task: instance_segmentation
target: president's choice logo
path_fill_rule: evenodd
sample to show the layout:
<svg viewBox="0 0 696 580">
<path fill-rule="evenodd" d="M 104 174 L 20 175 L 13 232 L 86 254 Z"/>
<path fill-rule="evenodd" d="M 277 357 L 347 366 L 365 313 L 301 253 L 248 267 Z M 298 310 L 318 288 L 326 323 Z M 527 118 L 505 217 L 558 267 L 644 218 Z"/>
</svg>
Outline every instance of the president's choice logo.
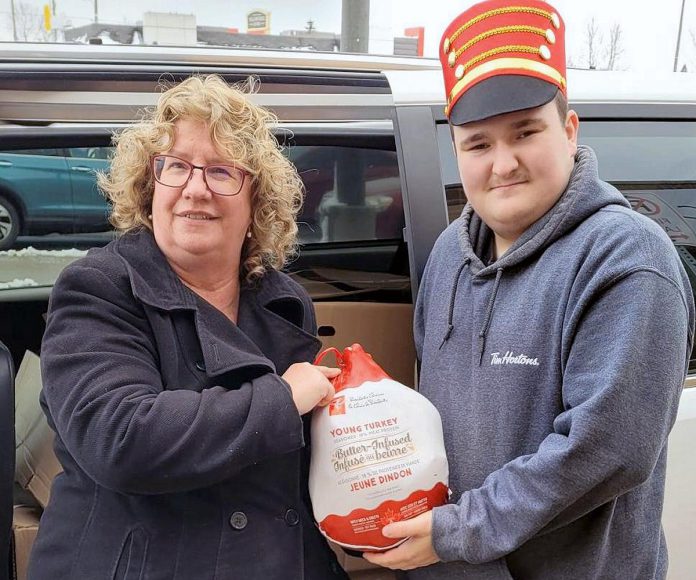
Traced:
<svg viewBox="0 0 696 580">
<path fill-rule="evenodd" d="M 516 365 L 539 366 L 538 358 L 531 358 L 524 354 L 516 354 L 512 351 L 507 351 L 503 356 L 498 352 L 491 353 L 491 365 Z"/>
</svg>

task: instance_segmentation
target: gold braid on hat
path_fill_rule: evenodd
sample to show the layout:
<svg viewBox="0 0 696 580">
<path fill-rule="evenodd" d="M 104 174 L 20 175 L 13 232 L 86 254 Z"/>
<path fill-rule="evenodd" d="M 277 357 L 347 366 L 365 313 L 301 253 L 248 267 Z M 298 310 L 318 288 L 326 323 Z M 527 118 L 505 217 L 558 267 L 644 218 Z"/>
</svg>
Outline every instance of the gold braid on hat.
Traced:
<svg viewBox="0 0 696 580">
<path fill-rule="evenodd" d="M 556 39 L 552 30 L 532 26 L 522 25 L 512 25 L 492 29 L 476 36 L 471 39 L 456 51 L 452 51 L 448 56 L 448 63 L 450 67 L 453 67 L 459 57 L 467 50 L 479 42 L 484 40 L 493 36 L 510 33 L 517 33 L 524 32 L 538 35 L 547 40 L 550 44 L 554 44 Z M 464 66 L 468 68 L 468 64 Z"/>
<path fill-rule="evenodd" d="M 500 15 L 508 14 L 523 13 L 534 14 L 548 19 L 556 29 L 560 28 L 560 21 L 558 15 L 553 12 L 532 7 L 524 6 L 509 6 L 511 7 L 499 8 L 482 13 L 471 20 L 465 23 L 460 27 L 449 37 L 445 39 L 443 48 L 445 53 L 448 53 L 453 42 L 467 29 L 481 21 L 488 18 Z"/>
</svg>

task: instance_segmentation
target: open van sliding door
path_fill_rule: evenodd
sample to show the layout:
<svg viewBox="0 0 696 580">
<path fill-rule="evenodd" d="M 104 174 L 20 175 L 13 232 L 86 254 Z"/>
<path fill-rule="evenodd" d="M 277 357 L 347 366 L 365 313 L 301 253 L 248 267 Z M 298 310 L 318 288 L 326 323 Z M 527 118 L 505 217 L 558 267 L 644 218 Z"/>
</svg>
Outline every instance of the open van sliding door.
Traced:
<svg viewBox="0 0 696 580">
<path fill-rule="evenodd" d="M 358 123 L 284 124 L 278 135 L 284 146 L 284 152 L 297 167 L 305 185 L 306 195 L 298 220 L 300 246 L 297 258 L 286 268 L 290 275 L 307 289 L 315 304 L 320 336 L 325 346 L 344 348 L 356 342 L 361 343 L 394 378 L 408 385 L 413 386 L 415 355 L 412 337 L 412 317 L 413 311 L 409 263 L 403 235 L 405 223 L 400 169 L 390 120 Z M 0 127 L 0 149 L 58 146 L 65 148 L 104 148 L 109 147 L 112 127 L 50 127 Z M 91 246 L 105 245 L 114 235 L 96 231 L 23 239 L 17 241 L 23 249 L 32 244 L 40 253 L 35 257 L 31 252 L 24 258 L 29 268 L 33 259 L 43 265 L 32 274 L 38 282 L 46 282 L 45 295 L 50 289 L 51 279 L 42 280 L 38 276 L 56 277 L 60 269 Z M 346 557 L 341 552 L 340 557 L 353 578 L 394 578 L 389 570 L 377 572 L 364 561 Z M 54 272 L 44 264 L 54 253 L 56 257 Z M 17 308 L 24 308 L 24 303 L 16 303 Z"/>
<path fill-rule="evenodd" d="M 405 222 L 401 170 L 395 148 L 392 124 L 389 120 L 357 123 L 294 124 L 282 127 L 286 154 L 296 166 L 305 186 L 305 200 L 298 219 L 300 249 L 299 256 L 287 269 L 307 290 L 315 302 L 320 336 L 325 347 L 332 346 L 342 349 L 356 342 L 361 344 L 392 377 L 410 386 L 414 385 L 415 354 L 412 337 L 412 298 L 407 249 L 403 237 Z"/>
<path fill-rule="evenodd" d="M 406 222 L 405 238 L 408 246 L 410 269 L 414 298 L 428 258 L 438 236 L 448 225 L 446 200 L 441 173 L 441 161 L 438 146 L 436 108 L 426 105 L 396 106 L 395 132 L 396 144 L 401 174 Z"/>
<path fill-rule="evenodd" d="M 338 64 L 323 64 L 323 56 L 310 69 L 291 58 L 289 64 L 277 62 L 262 54 L 213 51 L 200 52 L 174 48 L 164 52 L 135 47 L 112 52 L 108 47 L 70 47 L 24 58 L 21 52 L 0 62 L 0 87 L 6 95 L 2 121 L 24 125 L 0 127 L 0 150 L 51 147 L 84 148 L 89 160 L 91 152 L 110 146 L 110 130 L 114 125 L 132 122 L 142 109 L 154 105 L 162 82 L 173 83 L 192 74 L 220 73 L 228 82 L 242 81 L 252 74 L 260 80 L 260 89 L 251 99 L 271 109 L 293 134 L 279 134 L 287 146 L 286 154 L 297 164 L 308 193 L 299 221 L 300 252 L 287 271 L 308 290 L 316 305 L 320 335 L 326 346 L 344 347 L 359 341 L 394 378 L 412 386 L 415 355 L 411 333 L 412 315 L 411 266 L 403 235 L 406 224 L 404 183 L 402 154 L 396 152 L 393 123 L 394 109 L 389 82 L 375 66 L 361 65 L 344 70 Z M 59 270 L 90 246 L 103 245 L 113 237 L 111 232 L 90 231 L 35 239 L 19 239 L 19 248 L 35 247 L 39 253 L 28 252 L 29 265 L 36 260 L 30 277 L 37 288 L 16 290 L 24 297 L 34 291 L 44 302 Z M 353 578 L 394 578 L 389 570 L 363 570 L 367 563 L 358 559 L 346 565 Z M 40 267 L 44 253 L 54 250 L 69 250 L 49 255 L 50 267 Z M 18 316 L 26 310 L 27 303 L 17 302 L 13 307 Z M 90 221 L 82 214 L 75 219 L 82 224 Z"/>
</svg>

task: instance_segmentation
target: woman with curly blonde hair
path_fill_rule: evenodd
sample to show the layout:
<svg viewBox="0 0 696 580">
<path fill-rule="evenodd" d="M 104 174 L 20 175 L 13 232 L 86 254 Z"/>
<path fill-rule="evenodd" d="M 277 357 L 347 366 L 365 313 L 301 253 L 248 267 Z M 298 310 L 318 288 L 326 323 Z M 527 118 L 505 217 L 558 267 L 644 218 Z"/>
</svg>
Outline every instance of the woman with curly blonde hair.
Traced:
<svg viewBox="0 0 696 580">
<path fill-rule="evenodd" d="M 312 302 L 302 288 L 279 270 L 294 250 L 297 228 L 294 220 L 302 199 L 302 184 L 271 133 L 274 115 L 252 103 L 242 90 L 227 85 L 219 76 L 192 77 L 164 92 L 151 114 L 119 135 L 110 171 L 98 181 L 113 204 L 112 223 L 123 235 L 103 249 L 94 250 L 65 269 L 54 286 L 42 349 L 43 407 L 56 434 L 56 451 L 64 469 L 54 482 L 30 563 L 30 578 L 309 579 L 346 578 L 312 521 L 307 490 L 306 430 L 301 417 L 332 398 L 334 369 L 309 365 L 319 348 Z"/>
</svg>

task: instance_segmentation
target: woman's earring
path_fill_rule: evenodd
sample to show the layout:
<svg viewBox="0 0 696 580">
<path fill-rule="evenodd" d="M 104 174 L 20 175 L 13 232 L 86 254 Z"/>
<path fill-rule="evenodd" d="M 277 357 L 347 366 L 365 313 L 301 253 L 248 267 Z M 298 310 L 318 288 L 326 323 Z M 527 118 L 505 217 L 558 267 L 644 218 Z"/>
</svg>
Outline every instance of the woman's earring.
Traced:
<svg viewBox="0 0 696 580">
<path fill-rule="evenodd" d="M 247 231 L 246 236 L 249 240 L 252 236 L 252 235 L 251 231 Z"/>
<path fill-rule="evenodd" d="M 147 216 L 150 221 L 152 221 L 152 216 L 153 218 L 152 214 L 148 214 L 148 216 Z"/>
</svg>

